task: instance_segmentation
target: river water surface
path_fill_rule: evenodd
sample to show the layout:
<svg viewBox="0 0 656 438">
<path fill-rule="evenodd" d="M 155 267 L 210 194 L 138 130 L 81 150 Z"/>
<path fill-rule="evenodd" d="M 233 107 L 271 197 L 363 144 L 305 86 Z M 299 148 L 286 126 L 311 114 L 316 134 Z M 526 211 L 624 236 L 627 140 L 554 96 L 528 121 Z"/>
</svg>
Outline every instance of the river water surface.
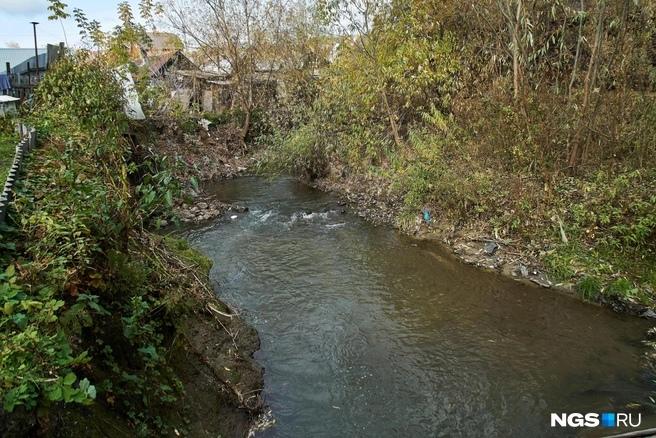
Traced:
<svg viewBox="0 0 656 438">
<path fill-rule="evenodd" d="M 211 273 L 218 295 L 239 312 L 259 331 L 262 347 L 255 357 L 265 368 L 264 397 L 275 419 L 275 426 L 257 434 L 266 437 L 340 437 L 509 436 L 528 437 L 577 435 L 574 429 L 550 429 L 550 412 L 580 412 L 625 411 L 627 403 L 646 401 L 652 377 L 645 371 L 641 341 L 648 326 L 643 320 L 621 316 L 549 290 L 528 286 L 459 263 L 436 245 L 407 238 L 388 227 L 376 227 L 349 213 L 344 213 L 335 198 L 288 179 L 239 178 L 210 188 L 219 199 L 249 206 L 250 211 L 190 232 L 189 240 L 215 262 Z M 655 424 L 654 418 L 643 412 L 643 427 Z"/>
</svg>

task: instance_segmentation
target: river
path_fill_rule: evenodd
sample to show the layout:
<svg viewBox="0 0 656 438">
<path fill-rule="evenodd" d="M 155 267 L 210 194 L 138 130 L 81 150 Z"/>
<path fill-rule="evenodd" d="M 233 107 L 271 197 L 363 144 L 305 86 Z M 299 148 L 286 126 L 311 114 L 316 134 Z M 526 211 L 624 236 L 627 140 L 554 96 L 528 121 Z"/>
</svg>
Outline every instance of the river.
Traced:
<svg viewBox="0 0 656 438">
<path fill-rule="evenodd" d="M 550 428 L 550 412 L 581 412 L 626 411 L 626 403 L 644 403 L 654 384 L 644 365 L 642 340 L 649 325 L 645 320 L 620 315 L 550 290 L 533 287 L 462 264 L 434 243 L 413 240 L 390 228 L 372 225 L 340 207 L 336 198 L 286 178 L 272 179 L 245 177 L 213 185 L 209 189 L 218 199 L 248 206 L 251 210 L 188 232 L 188 239 L 215 262 L 210 276 L 221 299 L 241 313 L 259 332 L 262 347 L 255 357 L 265 368 L 264 398 L 276 421 L 274 426 L 256 434 L 263 437 L 522 436 L 570 436 L 583 433 L 574 429 Z M 643 427 L 656 424 L 654 417 L 643 411 Z M 602 435 L 600 428 L 583 434 Z"/>
</svg>

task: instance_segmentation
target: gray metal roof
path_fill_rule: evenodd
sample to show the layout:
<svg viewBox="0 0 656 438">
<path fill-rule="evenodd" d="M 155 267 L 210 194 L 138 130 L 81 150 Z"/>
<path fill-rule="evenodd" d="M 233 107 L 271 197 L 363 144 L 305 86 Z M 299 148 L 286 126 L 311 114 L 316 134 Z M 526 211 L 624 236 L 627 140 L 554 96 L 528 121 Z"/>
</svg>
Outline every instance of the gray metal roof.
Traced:
<svg viewBox="0 0 656 438">
<path fill-rule="evenodd" d="M 31 70 L 36 68 L 35 56 L 32 56 L 21 63 L 17 65 L 11 67 L 11 72 L 14 74 L 23 74 L 28 72 L 28 63 Z M 44 71 L 47 67 L 47 54 L 42 52 L 39 56 L 39 69 Z"/>
<path fill-rule="evenodd" d="M 34 48 L 0 48 L 0 72 L 5 72 L 6 66 L 6 62 L 10 62 L 12 68 L 18 65 L 31 58 L 33 61 L 34 55 Z M 39 55 L 46 53 L 46 48 L 38 48 Z M 39 60 L 41 64 L 41 55 Z"/>
</svg>

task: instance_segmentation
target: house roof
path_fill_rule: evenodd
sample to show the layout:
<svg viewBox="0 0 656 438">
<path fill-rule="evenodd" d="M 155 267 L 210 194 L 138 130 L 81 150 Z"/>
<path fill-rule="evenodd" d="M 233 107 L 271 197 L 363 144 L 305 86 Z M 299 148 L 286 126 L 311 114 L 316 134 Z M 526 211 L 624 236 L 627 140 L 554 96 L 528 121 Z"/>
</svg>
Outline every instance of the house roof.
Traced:
<svg viewBox="0 0 656 438">
<path fill-rule="evenodd" d="M 150 72 L 154 74 L 160 71 L 176 54 L 176 52 L 169 52 L 155 57 L 149 61 L 149 66 Z"/>
<path fill-rule="evenodd" d="M 31 58 L 34 59 L 34 48 L 0 48 L 0 71 L 5 71 L 6 62 L 9 62 L 12 68 L 18 65 Z M 46 48 L 37 48 L 39 55 L 45 54 L 47 50 Z M 41 61 L 41 56 L 39 60 Z"/>
<path fill-rule="evenodd" d="M 168 52 L 156 57 L 154 57 L 148 61 L 148 66 L 152 75 L 156 75 L 161 72 L 164 68 L 170 64 L 173 64 L 180 61 L 187 63 L 187 67 L 197 68 L 194 63 L 189 60 L 180 50 L 172 52 Z"/>
<path fill-rule="evenodd" d="M 149 54 L 155 55 L 167 52 L 174 52 L 182 48 L 182 46 L 180 38 L 174 34 L 165 32 L 148 32 L 147 34 L 150 39 L 150 44 L 146 51 Z"/>
</svg>

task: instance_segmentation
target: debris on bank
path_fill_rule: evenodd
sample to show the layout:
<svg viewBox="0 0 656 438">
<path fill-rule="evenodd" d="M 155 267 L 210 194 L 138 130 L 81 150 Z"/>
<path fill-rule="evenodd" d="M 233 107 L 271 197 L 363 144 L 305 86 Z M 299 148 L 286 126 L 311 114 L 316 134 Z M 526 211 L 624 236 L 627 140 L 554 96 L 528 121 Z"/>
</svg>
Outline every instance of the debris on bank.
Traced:
<svg viewBox="0 0 656 438">
<path fill-rule="evenodd" d="M 169 119 L 161 119 L 153 118 L 144 122 L 142 128 L 147 135 L 142 136 L 151 140 L 143 145 L 160 156 L 168 156 L 176 163 L 175 174 L 182 181 L 188 181 L 192 178 L 196 178 L 200 181 L 218 181 L 234 177 L 244 173 L 253 161 L 241 139 L 240 129 L 232 123 L 212 125 L 207 129 L 199 129 L 196 122 L 188 121 L 189 126 L 179 124 Z"/>
<path fill-rule="evenodd" d="M 352 175 L 354 176 L 333 175 L 312 182 L 313 186 L 319 190 L 336 193 L 344 199 L 344 203 L 350 205 L 356 214 L 375 224 L 385 224 L 390 225 L 418 239 L 435 241 L 446 246 L 458 259 L 467 264 L 496 272 L 519 281 L 529 282 L 544 288 L 554 288 L 569 294 L 574 294 L 574 283 L 556 283 L 550 279 L 540 259 L 549 249 L 538 245 L 527 245 L 521 242 L 485 234 L 486 224 L 476 223 L 465 226 L 440 221 L 439 214 L 426 207 L 418 211 L 414 220 L 409 223 L 400 223 L 399 215 L 404 209 L 403 199 L 392 191 L 388 185 L 372 176 Z M 617 312 L 647 318 L 656 317 L 656 313 L 646 306 L 627 299 L 601 297 L 599 303 Z"/>
</svg>

